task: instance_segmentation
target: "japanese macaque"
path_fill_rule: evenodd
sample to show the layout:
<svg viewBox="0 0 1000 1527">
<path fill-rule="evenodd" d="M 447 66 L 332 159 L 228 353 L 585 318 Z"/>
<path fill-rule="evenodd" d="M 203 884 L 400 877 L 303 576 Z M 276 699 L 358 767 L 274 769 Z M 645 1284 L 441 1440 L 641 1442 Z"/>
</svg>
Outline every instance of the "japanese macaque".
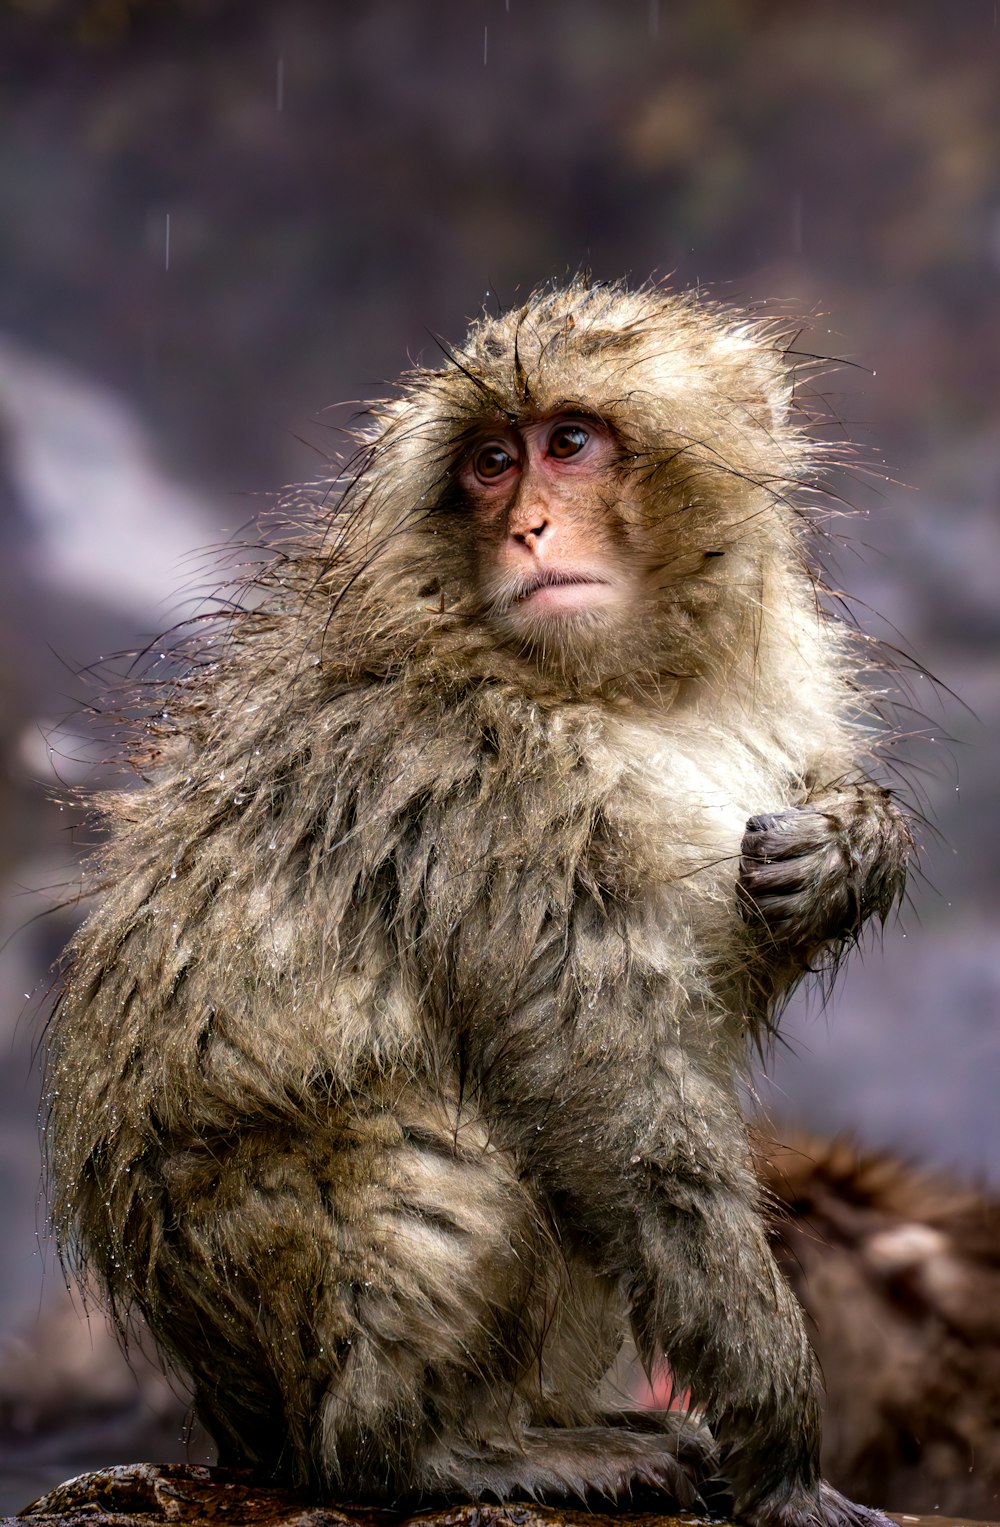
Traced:
<svg viewBox="0 0 1000 1527">
<path fill-rule="evenodd" d="M 389 1504 L 485 1498 L 601 1499 L 652 1491 L 681 1506 L 709 1499 L 748 1524 L 858 1524 L 880 1519 L 819 1480 L 820 1389 L 800 1310 L 773 1258 L 738 1092 L 747 1057 L 804 971 L 835 955 L 900 895 L 912 834 L 889 794 L 869 777 L 875 736 L 852 634 L 823 609 L 809 565 L 803 497 L 817 454 L 794 415 L 780 335 L 692 297 L 576 283 L 477 324 L 441 370 L 410 372 L 375 417 L 337 486 L 314 501 L 312 530 L 280 544 L 248 602 L 194 653 L 189 675 L 160 697 L 134 755 L 145 787 L 104 798 L 100 904 L 71 947 L 50 1043 L 51 1145 L 59 1234 L 98 1272 L 120 1321 L 141 1310 L 168 1360 L 189 1377 L 221 1459 L 326 1496 Z M 628 1329 L 651 1369 L 665 1357 L 698 1413 L 607 1413 L 600 1385 Z"/>
</svg>

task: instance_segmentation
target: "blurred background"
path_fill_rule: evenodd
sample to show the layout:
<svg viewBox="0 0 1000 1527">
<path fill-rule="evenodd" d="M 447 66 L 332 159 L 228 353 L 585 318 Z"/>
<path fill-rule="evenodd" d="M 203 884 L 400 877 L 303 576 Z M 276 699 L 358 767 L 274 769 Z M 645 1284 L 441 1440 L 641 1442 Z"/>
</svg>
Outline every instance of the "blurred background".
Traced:
<svg viewBox="0 0 1000 1527">
<path fill-rule="evenodd" d="M 830 526 L 843 542 L 835 569 L 861 625 L 900 649 L 914 711 L 903 716 L 910 785 L 930 820 L 910 904 L 843 977 L 830 1002 L 797 1001 L 763 1098 L 777 1128 L 844 1131 L 978 1181 L 1000 1185 L 1000 793 L 995 762 L 1000 713 L 1000 19 L 994 0 L 547 0 L 6 0 L 0 18 L 0 913 L 0 1342 L 6 1354 L 3 1425 L 28 1434 L 51 1395 L 21 1400 L 11 1373 L 40 1363 L 30 1333 L 46 1318 L 60 1348 L 76 1340 L 53 1321 L 63 1282 L 48 1236 L 36 1121 L 46 973 L 71 928 L 71 912 L 38 915 L 73 887 L 72 813 L 52 797 L 89 777 L 86 713 L 108 681 L 110 654 L 150 643 L 213 585 L 212 558 L 199 550 L 240 532 L 282 484 L 322 474 L 356 408 L 414 359 L 431 364 L 483 304 L 509 306 L 536 283 L 587 267 L 599 278 L 662 276 L 758 311 L 801 315 L 800 351 L 841 359 L 819 385 L 842 435 L 857 442 L 856 468 L 834 485 L 856 512 Z M 70 1470 L 56 1455 L 0 1484 L 0 1504 L 16 1505 Z M 82 1383 L 121 1382 L 95 1331 L 78 1350 Z"/>
</svg>

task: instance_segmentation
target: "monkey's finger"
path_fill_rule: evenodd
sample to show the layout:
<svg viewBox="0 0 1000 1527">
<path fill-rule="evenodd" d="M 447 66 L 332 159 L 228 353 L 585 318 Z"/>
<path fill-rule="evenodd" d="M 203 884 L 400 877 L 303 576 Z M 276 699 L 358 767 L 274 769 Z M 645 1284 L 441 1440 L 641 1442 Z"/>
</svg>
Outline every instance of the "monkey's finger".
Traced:
<svg viewBox="0 0 1000 1527">
<path fill-rule="evenodd" d="M 796 807 L 784 812 L 758 815 L 750 818 L 747 822 L 742 843 L 742 854 L 753 859 L 781 859 L 798 856 L 823 849 L 832 842 L 839 841 L 839 829 L 835 820 L 827 813 L 808 807 Z"/>
<path fill-rule="evenodd" d="M 763 921 L 772 939 L 784 943 L 817 946 L 825 942 L 850 935 L 857 930 L 861 919 L 860 903 L 856 887 L 846 878 L 833 879 L 820 886 L 810 886 L 805 892 L 780 879 L 770 887 L 756 885 L 752 878 L 741 878 L 738 886 L 740 911 L 746 921 Z"/>
<path fill-rule="evenodd" d="M 814 855 L 803 855 L 787 859 L 741 859 L 739 878 L 745 889 L 757 899 L 763 894 L 817 890 L 828 879 L 837 878 L 840 871 L 840 865 L 827 866 L 818 864 Z"/>
</svg>

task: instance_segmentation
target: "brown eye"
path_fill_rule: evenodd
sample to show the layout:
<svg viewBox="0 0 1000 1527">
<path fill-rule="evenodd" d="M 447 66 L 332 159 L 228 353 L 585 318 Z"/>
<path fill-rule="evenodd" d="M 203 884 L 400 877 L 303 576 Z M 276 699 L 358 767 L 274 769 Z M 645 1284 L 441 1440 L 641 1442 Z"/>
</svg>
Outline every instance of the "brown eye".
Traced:
<svg viewBox="0 0 1000 1527">
<path fill-rule="evenodd" d="M 474 469 L 477 476 L 484 481 L 491 481 L 505 474 L 515 464 L 507 451 L 501 445 L 489 445 L 479 451 L 474 460 Z"/>
<path fill-rule="evenodd" d="M 578 425 L 561 425 L 554 430 L 548 442 L 548 455 L 560 460 L 570 458 L 581 451 L 590 438 L 587 430 Z"/>
</svg>

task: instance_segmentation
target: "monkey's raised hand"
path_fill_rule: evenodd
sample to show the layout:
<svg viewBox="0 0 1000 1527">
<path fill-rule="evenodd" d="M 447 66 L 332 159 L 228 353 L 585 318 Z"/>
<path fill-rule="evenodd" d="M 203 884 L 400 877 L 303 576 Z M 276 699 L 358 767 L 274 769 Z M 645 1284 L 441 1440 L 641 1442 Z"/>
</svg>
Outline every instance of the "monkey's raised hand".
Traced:
<svg viewBox="0 0 1000 1527">
<path fill-rule="evenodd" d="M 741 912 L 748 921 L 762 920 L 775 944 L 806 957 L 824 943 L 855 937 L 868 917 L 876 913 L 883 922 L 903 890 L 907 860 L 914 843 L 910 827 L 887 790 L 869 782 L 834 788 L 786 811 L 750 817 L 742 842 L 738 884 Z"/>
</svg>

